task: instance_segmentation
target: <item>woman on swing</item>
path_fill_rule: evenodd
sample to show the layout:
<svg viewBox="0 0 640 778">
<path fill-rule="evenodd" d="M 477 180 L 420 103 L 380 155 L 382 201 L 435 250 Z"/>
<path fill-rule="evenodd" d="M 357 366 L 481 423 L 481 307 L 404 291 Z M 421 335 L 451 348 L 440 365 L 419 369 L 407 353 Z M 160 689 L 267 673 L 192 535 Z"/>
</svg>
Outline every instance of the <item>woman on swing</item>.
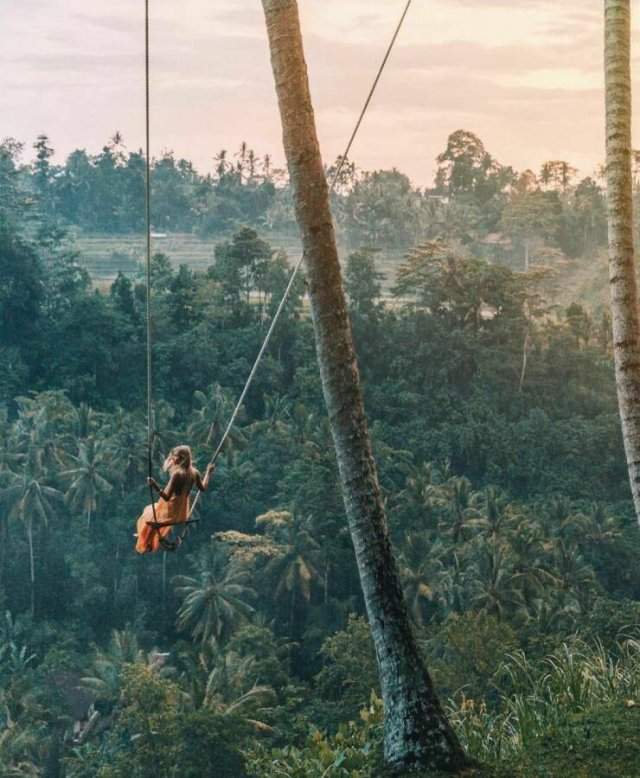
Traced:
<svg viewBox="0 0 640 778">
<path fill-rule="evenodd" d="M 136 551 L 142 554 L 175 547 L 168 538 L 171 533 L 173 526 L 185 523 L 189 517 L 189 496 L 194 485 L 200 491 L 206 491 L 215 468 L 213 464 L 208 464 L 204 479 L 192 463 L 192 454 L 189 446 L 181 445 L 172 449 L 164 462 L 163 470 L 170 474 L 169 481 L 163 490 L 152 477 L 147 479 L 148 484 L 159 493 L 160 498 L 155 504 L 155 517 L 153 505 L 147 505 L 137 521 L 137 532 Z M 154 523 L 167 525 L 154 527 Z"/>
</svg>

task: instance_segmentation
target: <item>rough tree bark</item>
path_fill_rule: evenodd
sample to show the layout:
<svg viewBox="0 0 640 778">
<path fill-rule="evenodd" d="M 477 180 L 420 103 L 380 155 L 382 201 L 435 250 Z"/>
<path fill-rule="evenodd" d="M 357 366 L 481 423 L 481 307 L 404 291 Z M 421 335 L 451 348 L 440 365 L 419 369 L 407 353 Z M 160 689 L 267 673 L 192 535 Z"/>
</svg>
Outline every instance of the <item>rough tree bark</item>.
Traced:
<svg viewBox="0 0 640 778">
<path fill-rule="evenodd" d="M 302 237 L 320 374 L 336 452 L 344 500 L 377 657 L 385 713 L 384 732 L 385 759 L 389 765 L 400 767 L 419 765 L 455 771 L 467 764 L 466 757 L 443 712 L 421 658 L 411 628 L 390 543 L 385 514 L 366 421 L 329 204 L 328 189 L 318 143 L 302 43 L 296 0 L 262 0 L 267 26 L 272 63 L 283 128 L 284 146 L 294 193 L 296 216 Z"/>
<path fill-rule="evenodd" d="M 606 162 L 610 287 L 614 359 L 619 410 L 630 483 L 636 514 L 640 522 L 640 329 L 633 238 L 631 116 L 630 36 L 630 0 L 605 0 L 605 42 L 604 51 L 606 106 Z"/>
</svg>

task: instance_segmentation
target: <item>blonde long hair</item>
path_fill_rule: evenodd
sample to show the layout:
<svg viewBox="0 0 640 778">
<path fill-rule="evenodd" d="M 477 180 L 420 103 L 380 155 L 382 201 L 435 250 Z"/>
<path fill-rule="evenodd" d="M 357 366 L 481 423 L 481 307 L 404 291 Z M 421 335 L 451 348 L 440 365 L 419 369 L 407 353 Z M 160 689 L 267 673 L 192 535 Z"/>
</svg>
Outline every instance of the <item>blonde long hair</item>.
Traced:
<svg viewBox="0 0 640 778">
<path fill-rule="evenodd" d="M 170 473 L 172 475 L 177 472 L 181 472 L 189 475 L 191 479 L 195 479 L 195 469 L 192 463 L 193 459 L 190 446 L 185 445 L 180 445 L 173 448 L 169 453 L 163 465 L 163 470 Z"/>
</svg>

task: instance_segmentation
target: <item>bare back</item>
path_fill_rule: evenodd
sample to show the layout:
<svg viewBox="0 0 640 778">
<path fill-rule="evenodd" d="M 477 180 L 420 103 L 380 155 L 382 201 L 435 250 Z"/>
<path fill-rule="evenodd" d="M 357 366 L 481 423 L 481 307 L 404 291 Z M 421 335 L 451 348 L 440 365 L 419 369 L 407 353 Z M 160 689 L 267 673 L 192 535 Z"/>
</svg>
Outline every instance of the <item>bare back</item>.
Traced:
<svg viewBox="0 0 640 778">
<path fill-rule="evenodd" d="M 172 474 L 165 491 L 166 499 L 170 499 L 174 496 L 181 497 L 189 494 L 195 485 L 199 490 L 204 491 L 204 487 L 200 473 L 196 470 L 187 471 L 180 469 L 176 469 Z"/>
</svg>

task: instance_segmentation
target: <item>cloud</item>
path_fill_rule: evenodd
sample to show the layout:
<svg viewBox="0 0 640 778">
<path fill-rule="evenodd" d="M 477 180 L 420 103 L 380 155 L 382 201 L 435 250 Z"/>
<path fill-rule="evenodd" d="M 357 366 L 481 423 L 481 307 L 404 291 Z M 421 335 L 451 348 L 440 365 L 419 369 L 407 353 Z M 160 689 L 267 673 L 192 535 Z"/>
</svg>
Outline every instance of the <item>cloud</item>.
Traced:
<svg viewBox="0 0 640 778">
<path fill-rule="evenodd" d="M 135 31 L 130 18 L 122 14 L 106 14 L 99 16 L 82 11 L 75 11 L 71 13 L 71 18 L 82 28 L 90 27 L 109 32 L 114 32 L 119 34 L 134 35 Z"/>
<path fill-rule="evenodd" d="M 557 0 L 517 0 L 519 9 L 526 8 L 534 8 L 538 10 L 545 7 L 551 10 L 557 7 Z M 514 9 L 514 0 L 483 0 L 483 6 L 486 8 L 502 8 Z M 478 5 L 477 0 L 447 0 L 452 5 L 456 5 L 470 8 L 477 9 Z M 581 4 L 580 0 L 564 0 L 563 10 L 572 6 L 577 9 L 581 8 Z"/>
<path fill-rule="evenodd" d="M 431 179 L 434 159 L 451 131 L 464 126 L 478 133 L 497 158 L 520 169 L 537 166 L 547 157 L 564 157 L 589 171 L 602 156 L 602 6 L 578 0 L 432 0 L 413 5 L 356 144 L 355 157 L 365 167 L 400 167 L 424 185 Z M 48 131 L 63 156 L 76 146 L 97 150 L 115 129 L 123 130 L 130 147 L 140 146 L 143 136 L 142 5 L 126 0 L 110 0 L 110 4 L 88 4 L 83 0 L 24 0 L 19 3 L 0 3 L 0 62 L 3 74 L 0 97 L 4 133 L 29 141 L 39 132 Z M 152 4 L 152 96 L 154 153 L 168 146 L 208 170 L 216 148 L 236 148 L 243 138 L 281 162 L 281 135 L 261 6 L 256 0 L 160 0 Z M 402 0 L 308 0 L 300 5 L 313 96 L 324 155 L 328 160 L 341 152 L 404 5 Z"/>
<path fill-rule="evenodd" d="M 47 53 L 29 54 L 22 53 L 11 56 L 6 54 L 0 55 L 0 63 L 12 66 L 38 74 L 46 80 L 50 80 L 51 76 L 59 79 L 59 73 L 68 71 L 77 72 L 88 72 L 101 73 L 106 70 L 111 71 L 118 70 L 127 71 L 140 66 L 140 57 L 127 53 L 112 52 L 104 53 L 97 53 L 65 51 Z"/>
</svg>

